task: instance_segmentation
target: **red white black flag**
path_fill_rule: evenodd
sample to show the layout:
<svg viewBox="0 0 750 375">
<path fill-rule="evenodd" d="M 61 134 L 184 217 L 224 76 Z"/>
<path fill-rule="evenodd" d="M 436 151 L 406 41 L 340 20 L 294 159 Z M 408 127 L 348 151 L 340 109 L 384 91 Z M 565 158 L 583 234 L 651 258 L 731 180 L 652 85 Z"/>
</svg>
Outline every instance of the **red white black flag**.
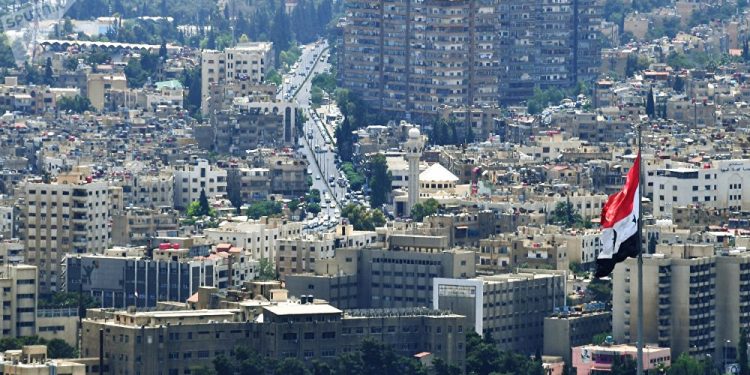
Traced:
<svg viewBox="0 0 750 375">
<path fill-rule="evenodd" d="M 626 182 L 621 191 L 609 197 L 601 212 L 601 224 L 602 232 L 600 238 L 602 245 L 602 250 L 597 258 L 595 277 L 599 278 L 609 275 L 617 263 L 624 261 L 628 257 L 637 257 L 639 252 L 640 234 L 638 229 L 639 207 L 638 199 L 640 199 L 639 189 L 640 167 L 641 157 L 639 153 L 626 178 Z"/>
</svg>

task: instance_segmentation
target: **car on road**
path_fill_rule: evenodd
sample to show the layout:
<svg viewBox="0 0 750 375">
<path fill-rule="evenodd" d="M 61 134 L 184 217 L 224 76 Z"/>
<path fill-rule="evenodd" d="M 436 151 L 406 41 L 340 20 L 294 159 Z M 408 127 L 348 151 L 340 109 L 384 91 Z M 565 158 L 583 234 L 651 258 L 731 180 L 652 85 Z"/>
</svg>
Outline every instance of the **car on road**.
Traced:
<svg viewBox="0 0 750 375">
<path fill-rule="evenodd" d="M 334 209 L 336 208 L 336 206 L 334 202 L 331 202 L 329 206 L 329 208 Z"/>
<path fill-rule="evenodd" d="M 316 180 L 321 180 L 321 176 L 319 175 L 317 175 L 316 178 Z"/>
</svg>

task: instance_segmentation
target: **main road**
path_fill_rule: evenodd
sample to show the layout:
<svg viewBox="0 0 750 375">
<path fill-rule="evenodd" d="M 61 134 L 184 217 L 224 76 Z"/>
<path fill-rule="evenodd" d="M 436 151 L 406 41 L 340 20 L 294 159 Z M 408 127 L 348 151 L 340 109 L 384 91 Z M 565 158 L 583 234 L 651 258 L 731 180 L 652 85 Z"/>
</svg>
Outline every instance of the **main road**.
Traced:
<svg viewBox="0 0 750 375">
<path fill-rule="evenodd" d="M 286 99 L 297 103 L 298 107 L 306 117 L 306 121 L 303 126 L 303 133 L 299 135 L 300 152 L 306 157 L 310 164 L 309 169 L 313 182 L 313 188 L 321 191 L 321 212 L 329 217 L 332 222 L 339 216 L 341 205 L 347 191 L 346 187 L 341 187 L 338 183 L 340 175 L 335 163 L 336 155 L 336 147 L 332 132 L 324 126 L 323 119 L 319 119 L 313 112 L 311 105 L 312 78 L 316 75 L 330 70 L 330 64 L 326 61 L 328 56 L 328 47 L 325 41 L 315 43 L 303 46 L 301 55 L 294 69 L 284 76 L 284 82 L 278 94 L 280 99 Z M 329 203 L 324 199 L 326 195 L 331 198 Z"/>
</svg>

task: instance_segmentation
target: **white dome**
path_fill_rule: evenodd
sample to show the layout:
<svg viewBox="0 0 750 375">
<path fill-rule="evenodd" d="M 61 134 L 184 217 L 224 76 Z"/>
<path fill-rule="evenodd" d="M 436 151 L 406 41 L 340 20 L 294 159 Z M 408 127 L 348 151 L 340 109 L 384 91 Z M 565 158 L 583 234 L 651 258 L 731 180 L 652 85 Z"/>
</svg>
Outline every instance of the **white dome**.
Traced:
<svg viewBox="0 0 750 375">
<path fill-rule="evenodd" d="M 421 136 L 420 130 L 414 127 L 410 129 L 408 133 L 408 137 L 411 139 L 417 139 Z"/>
</svg>

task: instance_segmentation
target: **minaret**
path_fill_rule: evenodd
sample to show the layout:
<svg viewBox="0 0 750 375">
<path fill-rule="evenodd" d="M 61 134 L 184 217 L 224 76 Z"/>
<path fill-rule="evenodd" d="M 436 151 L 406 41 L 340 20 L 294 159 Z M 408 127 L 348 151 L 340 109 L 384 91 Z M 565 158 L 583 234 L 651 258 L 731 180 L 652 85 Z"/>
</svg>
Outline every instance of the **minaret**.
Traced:
<svg viewBox="0 0 750 375">
<path fill-rule="evenodd" d="M 419 163 L 424 147 L 424 138 L 416 127 L 412 127 L 408 132 L 408 139 L 404 145 L 406 152 L 406 158 L 409 164 L 408 187 L 408 201 L 405 209 L 404 216 L 409 216 L 412 208 L 418 203 L 419 193 L 419 173 L 420 175 Z"/>
</svg>

